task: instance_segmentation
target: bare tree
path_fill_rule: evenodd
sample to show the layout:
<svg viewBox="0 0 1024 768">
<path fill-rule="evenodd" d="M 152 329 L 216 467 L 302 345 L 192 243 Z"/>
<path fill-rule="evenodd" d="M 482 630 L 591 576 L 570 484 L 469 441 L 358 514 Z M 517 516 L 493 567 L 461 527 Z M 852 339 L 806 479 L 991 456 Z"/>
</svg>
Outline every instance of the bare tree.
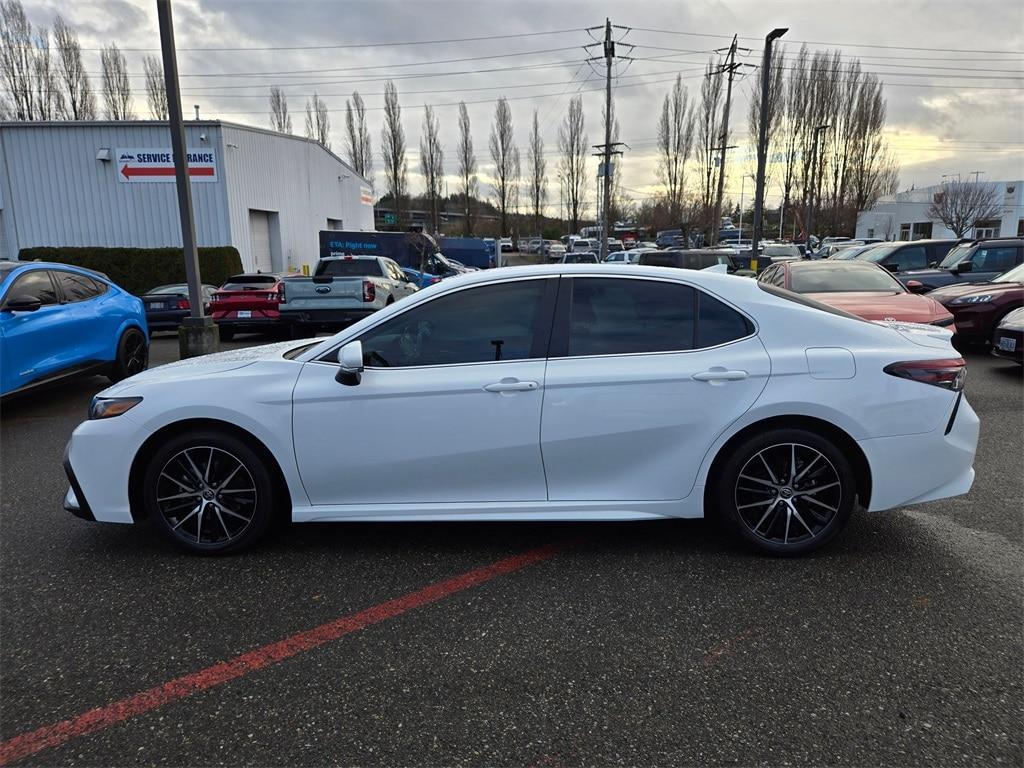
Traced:
<svg viewBox="0 0 1024 768">
<path fill-rule="evenodd" d="M 777 133 L 776 145 L 782 156 L 782 167 L 783 217 L 790 209 L 802 164 L 800 149 L 801 129 L 806 119 L 808 91 L 807 84 L 807 49 L 804 45 L 793 59 L 789 60 L 790 76 L 785 80 L 783 102 Z M 785 61 L 783 51 L 779 51 L 779 62 Z"/>
<path fill-rule="evenodd" d="M 314 139 L 326 148 L 330 150 L 330 119 L 327 105 L 314 90 L 312 99 L 307 101 L 305 113 L 305 130 L 307 138 Z"/>
<path fill-rule="evenodd" d="M 784 126 L 786 115 L 785 48 L 774 49 L 767 95 L 766 156 L 765 177 L 766 188 L 773 179 L 773 168 L 778 165 L 777 161 L 781 155 L 784 172 L 786 167 L 785 139 Z M 760 129 L 760 117 L 762 101 L 765 97 L 763 93 L 763 78 L 758 74 L 753 81 L 747 116 L 749 134 L 750 156 L 755 159 L 751 169 L 756 186 L 756 162 Z M 783 209 L 788 202 L 788 192 L 784 187 Z M 770 228 L 766 217 L 763 232 L 767 233 Z"/>
<path fill-rule="evenodd" d="M 425 181 L 425 189 L 431 212 L 431 218 L 434 232 L 439 232 L 440 226 L 438 211 L 438 201 L 441 196 L 443 177 L 443 159 L 444 155 L 439 136 L 440 127 L 439 122 L 431 107 L 424 105 L 423 129 L 420 144 L 420 159 L 421 171 Z"/>
<path fill-rule="evenodd" d="M 39 28 L 34 38 L 33 78 L 35 87 L 36 119 L 45 120 L 59 119 L 65 117 L 65 107 L 63 94 L 58 86 L 57 73 L 51 53 L 49 34 L 49 30 L 45 28 Z"/>
<path fill-rule="evenodd" d="M 151 116 L 156 120 L 168 120 L 168 101 L 161 60 L 154 56 L 145 56 L 143 63 L 147 101 Z"/>
<path fill-rule="evenodd" d="M 392 199 L 397 225 L 401 228 L 403 216 L 403 201 L 408 189 L 405 135 L 401 120 L 401 107 L 399 103 L 397 88 L 390 79 L 385 86 L 385 116 L 382 131 L 382 153 L 387 190 Z"/>
<path fill-rule="evenodd" d="M 928 216 L 941 220 L 944 225 L 958 237 L 963 237 L 980 222 L 1001 217 L 1001 205 L 996 189 L 989 185 L 976 182 L 951 182 L 944 185 L 942 190 L 935 194 L 928 211 Z"/>
<path fill-rule="evenodd" d="M 70 120 L 94 120 L 96 116 L 96 102 L 87 73 L 82 62 L 81 49 L 77 33 L 67 25 L 62 16 L 58 14 L 54 21 L 54 43 L 57 50 L 59 75 L 64 89 L 65 116 Z"/>
<path fill-rule="evenodd" d="M 274 86 L 270 88 L 270 107 L 271 129 L 283 133 L 292 133 L 293 129 L 292 117 L 289 112 L 286 95 L 280 87 Z"/>
<path fill-rule="evenodd" d="M 658 127 L 658 150 L 659 154 L 658 169 L 659 176 L 665 188 L 665 194 L 670 216 L 675 223 L 681 221 L 685 186 L 685 165 L 692 153 L 694 136 L 694 117 L 696 105 L 690 105 L 687 91 L 681 80 L 681 76 L 677 75 L 675 82 L 669 94 L 665 95 Z"/>
<path fill-rule="evenodd" d="M 102 78 L 106 117 L 111 120 L 131 120 L 135 119 L 131 104 L 132 100 L 132 94 L 126 67 L 126 59 L 114 42 L 102 49 L 101 58 Z"/>
<path fill-rule="evenodd" d="M 541 224 L 542 216 L 547 194 L 546 161 L 544 154 L 544 143 L 540 133 L 539 126 L 538 113 L 535 108 L 533 116 L 532 129 L 530 135 L 527 156 L 527 161 L 529 177 L 529 190 L 534 220 L 534 233 L 540 236 L 542 231 Z"/>
<path fill-rule="evenodd" d="M 700 195 L 703 210 L 704 228 L 709 229 L 713 226 L 717 227 L 719 223 L 711 221 L 717 184 L 717 174 L 721 171 L 716 164 L 717 148 L 721 139 L 719 111 L 723 96 L 723 77 L 716 67 L 712 58 L 706 66 L 701 89 L 701 100 L 697 106 L 695 115 L 698 149 L 698 164 L 700 168 L 702 185 Z"/>
<path fill-rule="evenodd" d="M 477 193 L 477 164 L 471 132 L 470 120 L 466 106 L 464 102 L 460 102 L 458 124 L 459 138 L 457 151 L 458 157 L 458 172 L 461 183 L 461 193 L 464 199 L 464 234 L 469 237 L 473 232 L 473 203 Z"/>
<path fill-rule="evenodd" d="M 515 145 L 511 111 L 505 97 L 500 97 L 497 102 L 489 142 L 490 155 L 494 166 L 495 198 L 500 217 L 500 236 L 509 234 L 508 226 L 509 216 L 518 196 L 518 189 L 516 184 L 518 159 L 518 150 Z"/>
<path fill-rule="evenodd" d="M 34 89 L 34 51 L 32 27 L 19 0 L 8 0 L 0 3 L 0 77 L 11 98 L 11 115 L 17 120 L 36 120 Z"/>
<path fill-rule="evenodd" d="M 373 162 L 370 136 L 366 121 L 366 111 L 364 103 L 358 91 L 352 93 L 352 100 L 346 100 L 346 149 L 351 163 L 356 172 L 372 183 L 372 168 Z"/>
<path fill-rule="evenodd" d="M 582 96 L 576 95 L 570 100 L 567 112 L 559 129 L 559 139 L 560 169 L 565 187 L 570 225 L 572 232 L 578 231 L 585 204 L 586 166 L 588 138 L 585 129 L 582 101 Z"/>
</svg>

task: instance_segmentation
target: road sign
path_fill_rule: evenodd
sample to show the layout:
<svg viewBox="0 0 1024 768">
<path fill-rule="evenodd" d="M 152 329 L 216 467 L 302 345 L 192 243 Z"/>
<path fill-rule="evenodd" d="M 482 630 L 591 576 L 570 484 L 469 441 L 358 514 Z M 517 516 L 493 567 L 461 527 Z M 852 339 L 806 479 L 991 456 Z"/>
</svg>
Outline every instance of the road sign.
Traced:
<svg viewBox="0 0 1024 768">
<path fill-rule="evenodd" d="M 151 148 L 117 149 L 118 180 L 123 183 L 175 183 L 174 157 L 170 148 Z M 214 182 L 218 181 L 215 154 L 212 149 L 187 149 L 189 178 L 193 182 Z"/>
<path fill-rule="evenodd" d="M 391 213 L 384 213 L 384 223 L 393 225 L 397 223 L 397 219 L 395 214 Z"/>
</svg>

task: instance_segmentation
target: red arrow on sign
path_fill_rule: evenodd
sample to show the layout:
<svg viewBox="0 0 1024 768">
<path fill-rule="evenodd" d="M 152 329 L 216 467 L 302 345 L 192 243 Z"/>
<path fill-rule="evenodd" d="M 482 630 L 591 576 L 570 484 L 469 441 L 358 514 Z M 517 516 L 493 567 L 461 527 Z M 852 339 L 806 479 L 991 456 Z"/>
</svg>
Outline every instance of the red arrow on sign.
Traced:
<svg viewBox="0 0 1024 768">
<path fill-rule="evenodd" d="M 175 171 L 174 167 L 132 167 L 125 163 L 121 170 L 122 175 L 127 179 L 134 177 L 152 177 L 175 176 Z M 215 167 L 189 167 L 188 172 L 189 176 L 215 176 Z"/>
</svg>

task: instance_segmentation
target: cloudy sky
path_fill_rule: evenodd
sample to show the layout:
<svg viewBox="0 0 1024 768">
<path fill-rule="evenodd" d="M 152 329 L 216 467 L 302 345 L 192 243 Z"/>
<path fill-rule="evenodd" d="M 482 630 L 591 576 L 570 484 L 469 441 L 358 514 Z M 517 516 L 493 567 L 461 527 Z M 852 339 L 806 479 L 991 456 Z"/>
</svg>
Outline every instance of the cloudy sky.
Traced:
<svg viewBox="0 0 1024 768">
<path fill-rule="evenodd" d="M 267 127 L 269 86 L 280 85 L 288 95 L 296 132 L 303 131 L 302 106 L 316 89 L 331 108 L 333 149 L 343 155 L 344 99 L 357 89 L 367 102 L 374 150 L 379 151 L 384 82 L 392 77 L 400 92 L 413 191 L 421 191 L 418 150 L 423 103 L 437 106 L 448 174 L 454 174 L 457 103 L 464 99 L 469 108 L 482 180 L 490 173 L 487 139 L 497 97 L 509 98 L 519 144 L 524 150 L 533 110 L 537 110 L 548 157 L 550 206 L 558 206 L 556 128 L 573 93 L 582 93 L 590 144 L 600 143 L 603 81 L 586 61 L 591 28 L 610 18 L 623 42 L 635 45 L 633 62 L 617 66 L 614 90 L 622 140 L 630 146 L 623 167 L 623 185 L 634 200 L 650 196 L 658 190 L 653 154 L 659 105 L 677 72 L 692 94 L 699 92 L 702 68 L 715 49 L 727 45 L 734 32 L 752 52 L 745 61 L 756 62 L 764 35 L 774 27 L 789 27 L 784 41 L 790 54 L 804 41 L 814 48 L 840 49 L 886 82 L 889 140 L 902 162 L 902 186 L 936 184 L 943 174 L 982 172 L 985 180 L 1024 178 L 1024 4 L 1017 0 L 886 0 L 772 0 L 672 3 L 614 0 L 528 2 L 508 0 L 429 0 L 328 2 L 179 0 L 173 5 L 186 116 L 197 103 L 203 116 Z M 88 69 L 98 84 L 99 46 L 114 40 L 125 50 L 140 116 L 146 115 L 141 58 L 160 47 L 154 0 L 97 0 L 72 3 L 22 0 L 33 24 L 49 25 L 58 9 L 80 34 Z M 749 77 L 735 87 L 733 142 L 739 146 L 727 190 L 734 199 L 751 194 L 751 183 L 743 181 L 748 143 L 745 114 L 752 84 Z M 382 162 L 375 156 L 379 187 Z"/>
</svg>

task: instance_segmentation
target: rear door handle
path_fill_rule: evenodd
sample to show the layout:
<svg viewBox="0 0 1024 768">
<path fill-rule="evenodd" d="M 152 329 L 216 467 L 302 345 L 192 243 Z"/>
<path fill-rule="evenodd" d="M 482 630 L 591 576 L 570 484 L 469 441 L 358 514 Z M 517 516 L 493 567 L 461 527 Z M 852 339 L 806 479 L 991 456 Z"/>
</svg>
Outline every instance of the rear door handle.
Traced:
<svg viewBox="0 0 1024 768">
<path fill-rule="evenodd" d="M 736 370 L 712 369 L 707 371 L 696 373 L 691 377 L 695 380 L 705 382 L 713 382 L 736 381 L 748 378 L 748 374 L 746 371 Z"/>
<path fill-rule="evenodd" d="M 526 391 L 531 391 L 539 388 L 539 383 L 535 381 L 520 381 L 516 379 L 503 379 L 502 381 L 484 386 L 484 391 L 501 393 L 505 392 Z"/>
</svg>

